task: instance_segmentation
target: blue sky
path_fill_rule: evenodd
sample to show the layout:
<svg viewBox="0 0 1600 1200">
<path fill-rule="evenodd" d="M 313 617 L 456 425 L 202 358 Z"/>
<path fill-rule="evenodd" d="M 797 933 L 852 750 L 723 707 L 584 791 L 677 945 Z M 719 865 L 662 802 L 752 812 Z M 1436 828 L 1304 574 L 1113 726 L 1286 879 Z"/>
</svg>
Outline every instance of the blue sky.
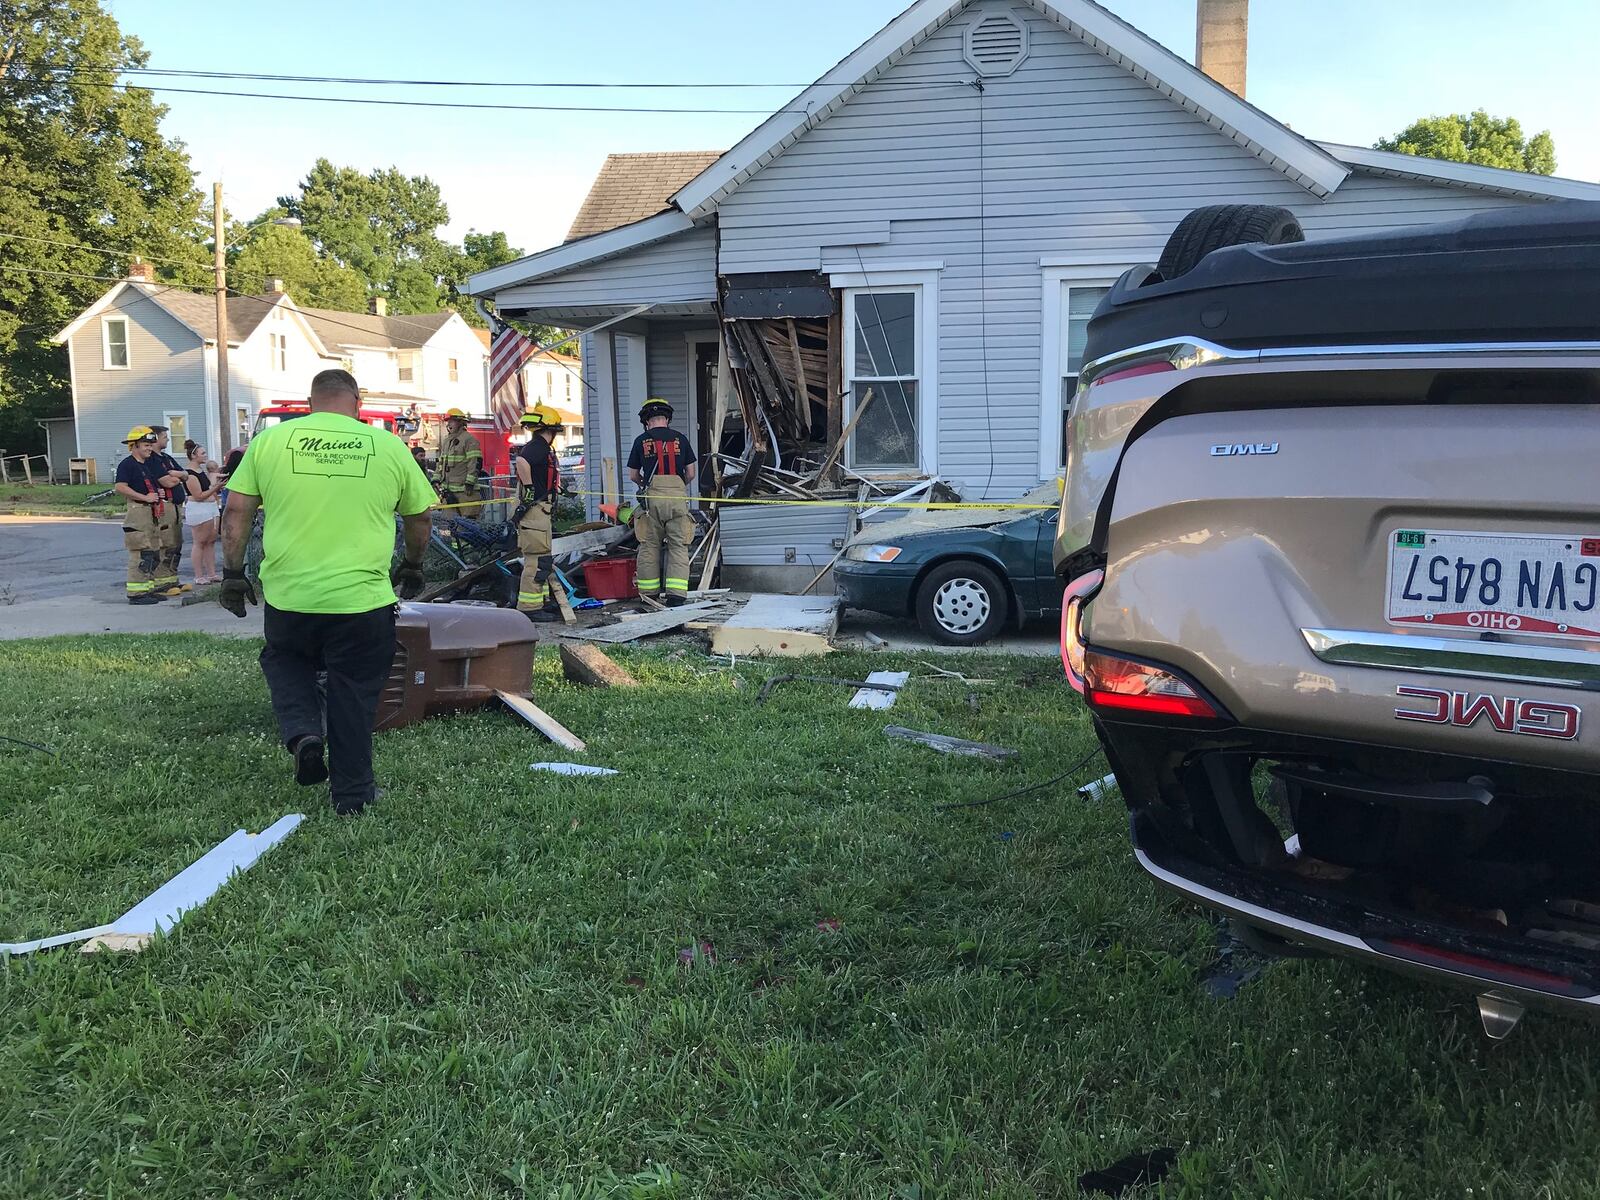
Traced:
<svg viewBox="0 0 1600 1200">
<path fill-rule="evenodd" d="M 908 0 L 614 0 L 592 5 L 553 2 L 285 0 L 268 5 L 190 0 L 105 0 L 126 31 L 143 39 L 155 67 L 350 76 L 449 79 L 809 83 L 898 13 Z M 1423 114 L 1484 108 L 1554 133 L 1561 175 L 1600 180 L 1600 133 L 1588 84 L 1600 35 L 1600 4 L 1592 0 L 1547 0 L 1517 6 L 1499 0 L 1254 0 L 1251 13 L 1249 99 L 1300 132 L 1325 139 L 1367 145 Z M 168 133 L 185 140 L 203 182 L 221 175 L 231 209 L 250 216 L 292 187 L 318 155 L 365 169 L 391 165 L 438 180 L 452 211 L 451 233 L 499 228 L 528 252 L 558 242 L 607 151 L 726 148 L 761 120 L 760 114 L 622 114 L 447 111 L 165 94 Z M 769 90 L 582 91 L 392 88 L 383 95 L 491 102 L 626 105 L 774 110 L 797 89 L 779 85 Z M 1118 14 L 1186 58 L 1194 51 L 1194 0 L 1101 0 Z M 371 92 L 378 89 L 168 80 L 171 85 L 261 91 Z"/>
</svg>

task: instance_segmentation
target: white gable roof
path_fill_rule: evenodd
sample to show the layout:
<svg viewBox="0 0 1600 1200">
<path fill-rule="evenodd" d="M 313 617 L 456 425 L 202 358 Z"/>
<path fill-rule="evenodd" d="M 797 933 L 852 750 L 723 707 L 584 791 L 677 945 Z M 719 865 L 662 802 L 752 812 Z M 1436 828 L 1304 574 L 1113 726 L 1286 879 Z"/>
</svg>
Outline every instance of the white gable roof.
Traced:
<svg viewBox="0 0 1600 1200">
<path fill-rule="evenodd" d="M 1328 196 L 1350 173 L 1349 165 L 1241 99 L 1177 55 L 1090 0 L 1024 0 L 1032 8 L 1201 119 L 1316 196 Z M 789 104 L 759 126 L 672 197 L 677 207 L 691 218 L 705 217 L 719 202 L 964 9 L 972 0 L 918 0 Z"/>
<path fill-rule="evenodd" d="M 1442 184 L 1516 197 L 1543 200 L 1567 199 L 1600 200 L 1600 184 L 1557 177 L 1416 156 L 1407 154 L 1319 141 L 1324 150 L 1366 174 Z"/>
</svg>

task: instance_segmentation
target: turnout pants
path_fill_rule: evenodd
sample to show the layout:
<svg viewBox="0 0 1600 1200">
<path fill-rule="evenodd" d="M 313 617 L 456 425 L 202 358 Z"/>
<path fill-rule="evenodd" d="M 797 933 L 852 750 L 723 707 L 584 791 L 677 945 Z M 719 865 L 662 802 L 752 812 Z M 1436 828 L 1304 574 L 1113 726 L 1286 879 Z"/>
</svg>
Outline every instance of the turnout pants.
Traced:
<svg viewBox="0 0 1600 1200">
<path fill-rule="evenodd" d="M 153 581 L 156 591 L 176 586 L 179 582 L 178 572 L 182 553 L 184 525 L 181 506 L 168 502 L 163 507 L 169 522 L 162 532 L 159 550 L 159 565 Z"/>
<path fill-rule="evenodd" d="M 552 522 L 553 498 L 532 504 L 519 523 L 517 533 L 519 551 L 523 557 L 522 577 L 519 587 L 517 608 L 521 611 L 530 611 L 552 606 L 554 602 L 551 580 L 554 570 L 552 550 Z"/>
<path fill-rule="evenodd" d="M 679 476 L 656 476 L 642 495 L 644 503 L 634 517 L 634 530 L 639 546 L 637 558 L 637 588 L 641 594 L 649 595 L 664 590 L 667 595 L 686 597 L 689 589 L 689 553 L 694 527 L 689 511 L 686 485 Z"/>
<path fill-rule="evenodd" d="M 374 794 L 372 731 L 381 690 L 391 671 L 395 653 L 396 605 L 353 614 L 299 613 L 264 605 L 264 647 L 259 658 L 285 747 L 305 735 L 326 736 L 332 800 L 338 812 L 358 811 Z M 318 672 L 326 672 L 325 694 L 318 692 Z"/>
<path fill-rule="evenodd" d="M 130 500 L 124 517 L 123 526 L 125 547 L 128 553 L 127 596 L 133 598 L 150 594 L 158 589 L 163 541 L 170 537 L 170 527 L 176 524 L 177 516 L 169 503 L 161 504 L 159 513 L 155 506 Z"/>
</svg>

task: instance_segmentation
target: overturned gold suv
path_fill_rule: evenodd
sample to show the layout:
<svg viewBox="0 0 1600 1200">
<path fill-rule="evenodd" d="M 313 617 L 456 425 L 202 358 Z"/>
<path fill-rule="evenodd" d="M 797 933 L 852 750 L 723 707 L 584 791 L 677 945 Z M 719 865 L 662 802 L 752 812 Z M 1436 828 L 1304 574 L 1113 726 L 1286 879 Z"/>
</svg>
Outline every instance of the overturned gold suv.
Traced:
<svg viewBox="0 0 1600 1200">
<path fill-rule="evenodd" d="M 1137 860 L 1155 879 L 1228 916 L 1262 949 L 1319 948 L 1473 988 L 1490 1035 L 1504 1036 L 1532 1000 L 1600 1012 L 1600 203 L 1525 207 L 1406 230 L 1306 243 L 1291 212 L 1254 205 L 1200 209 L 1183 220 L 1158 265 L 1126 272 L 1096 311 L 1068 424 L 1068 463 L 1054 559 L 1066 588 L 1061 649 L 1068 676 L 1085 699 L 1129 807 Z"/>
</svg>

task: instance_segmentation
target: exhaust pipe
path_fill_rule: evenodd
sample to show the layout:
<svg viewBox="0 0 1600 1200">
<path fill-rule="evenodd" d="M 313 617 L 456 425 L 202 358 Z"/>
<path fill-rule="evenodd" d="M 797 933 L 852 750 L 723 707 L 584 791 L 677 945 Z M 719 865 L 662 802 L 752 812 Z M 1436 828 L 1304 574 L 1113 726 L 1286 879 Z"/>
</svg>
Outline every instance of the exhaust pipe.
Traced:
<svg viewBox="0 0 1600 1200">
<path fill-rule="evenodd" d="M 1506 1039 L 1516 1027 L 1524 1014 L 1526 1008 L 1521 1003 L 1492 993 L 1483 993 L 1477 999 L 1479 1013 L 1485 1035 L 1492 1040 L 1498 1041 Z"/>
</svg>

